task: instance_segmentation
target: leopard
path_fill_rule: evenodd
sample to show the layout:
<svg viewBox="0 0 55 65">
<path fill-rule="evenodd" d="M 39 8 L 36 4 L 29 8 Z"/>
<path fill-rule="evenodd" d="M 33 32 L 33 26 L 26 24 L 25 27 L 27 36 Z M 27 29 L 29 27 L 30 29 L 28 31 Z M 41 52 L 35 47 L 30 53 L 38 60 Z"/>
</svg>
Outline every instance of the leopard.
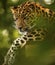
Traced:
<svg viewBox="0 0 55 65">
<path fill-rule="evenodd" d="M 14 19 L 15 27 L 21 35 L 21 36 L 14 40 L 14 41 L 7 53 L 4 59 L 4 61 L 3 65 L 12 65 L 14 62 L 16 56 L 16 52 L 18 48 L 22 48 L 26 45 L 28 41 L 41 41 L 45 39 L 47 32 L 47 30 L 42 28 L 39 28 L 36 26 L 37 22 L 36 21 L 37 17 L 40 17 L 41 16 L 53 19 L 54 18 L 55 20 L 55 12 L 51 10 L 48 8 L 43 7 L 43 6 L 38 3 L 30 1 L 26 1 L 28 2 L 22 3 L 22 4 L 18 6 L 14 6 L 10 7 L 12 14 Z"/>
</svg>

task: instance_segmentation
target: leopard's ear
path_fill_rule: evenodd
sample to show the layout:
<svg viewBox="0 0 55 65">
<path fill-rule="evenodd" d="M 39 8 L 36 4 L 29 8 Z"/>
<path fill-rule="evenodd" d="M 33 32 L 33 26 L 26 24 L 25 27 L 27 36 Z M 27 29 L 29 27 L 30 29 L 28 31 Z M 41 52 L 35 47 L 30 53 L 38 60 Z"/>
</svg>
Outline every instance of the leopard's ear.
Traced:
<svg viewBox="0 0 55 65">
<path fill-rule="evenodd" d="M 14 7 L 12 7 L 14 6 L 10 7 L 11 12 L 14 13 Z"/>
<path fill-rule="evenodd" d="M 16 11 L 21 7 L 19 6 L 11 6 L 10 9 L 12 12 L 13 14 L 15 10 Z"/>
</svg>

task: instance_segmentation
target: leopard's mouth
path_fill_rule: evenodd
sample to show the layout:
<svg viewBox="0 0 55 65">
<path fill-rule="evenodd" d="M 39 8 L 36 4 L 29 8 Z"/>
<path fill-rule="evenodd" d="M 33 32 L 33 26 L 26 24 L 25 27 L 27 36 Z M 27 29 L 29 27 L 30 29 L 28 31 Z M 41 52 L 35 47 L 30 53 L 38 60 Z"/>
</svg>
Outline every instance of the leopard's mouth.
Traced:
<svg viewBox="0 0 55 65">
<path fill-rule="evenodd" d="M 19 27 L 20 32 L 27 32 L 28 30 L 28 28 Z"/>
<path fill-rule="evenodd" d="M 25 34 L 29 31 L 26 29 L 25 29 L 20 28 L 19 31 L 20 34 Z"/>
</svg>

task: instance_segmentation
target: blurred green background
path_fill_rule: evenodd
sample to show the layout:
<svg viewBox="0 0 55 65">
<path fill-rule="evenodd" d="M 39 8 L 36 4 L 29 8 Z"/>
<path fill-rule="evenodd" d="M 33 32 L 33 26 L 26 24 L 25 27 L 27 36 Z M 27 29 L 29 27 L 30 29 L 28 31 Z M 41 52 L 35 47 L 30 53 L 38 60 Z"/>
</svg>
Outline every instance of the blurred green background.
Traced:
<svg viewBox="0 0 55 65">
<path fill-rule="evenodd" d="M 55 21 L 54 19 L 54 23 L 49 24 L 49 23 L 46 24 L 46 28 L 48 28 L 48 32 L 49 32 L 47 37 L 46 40 L 38 42 L 39 41 L 33 42 L 34 41 L 27 42 L 30 44 L 28 44 L 22 49 L 18 49 L 18 50 L 17 54 L 16 59 L 13 65 L 55 65 Z M 12 14 L 10 10 L 10 7 L 14 5 L 14 6 L 17 5 L 18 5 L 28 0 L 0 0 L 0 65 L 2 65 L 2 64 L 4 60 L 4 56 L 5 56 L 7 52 L 10 47 L 11 43 L 12 45 L 13 40 L 17 38 L 19 35 L 18 31 L 14 28 L 14 24 Z M 44 0 L 32 0 L 34 1 L 42 3 L 40 4 L 51 9 L 54 11 L 55 11 L 55 1 L 54 3 L 50 5 L 46 5 L 43 1 Z M 42 25 L 43 25 L 43 23 L 43 22 L 39 24 Z M 38 21 L 41 22 L 42 18 L 41 17 L 41 20 Z M 47 20 L 44 21 L 46 23 Z"/>
</svg>

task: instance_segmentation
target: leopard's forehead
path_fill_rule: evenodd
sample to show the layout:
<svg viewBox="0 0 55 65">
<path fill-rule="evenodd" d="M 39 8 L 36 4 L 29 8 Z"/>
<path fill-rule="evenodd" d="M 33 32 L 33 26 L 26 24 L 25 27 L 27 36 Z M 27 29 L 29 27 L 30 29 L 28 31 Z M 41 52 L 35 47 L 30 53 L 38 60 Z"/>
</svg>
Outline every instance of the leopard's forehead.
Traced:
<svg viewBox="0 0 55 65">
<path fill-rule="evenodd" d="M 28 1 L 24 3 L 23 3 L 20 5 L 16 6 L 12 6 L 11 9 L 12 12 L 17 11 L 15 12 L 19 11 L 23 11 L 24 9 L 28 9 L 26 8 L 30 6 L 28 5 L 35 4 L 35 2 L 32 2 Z"/>
</svg>

